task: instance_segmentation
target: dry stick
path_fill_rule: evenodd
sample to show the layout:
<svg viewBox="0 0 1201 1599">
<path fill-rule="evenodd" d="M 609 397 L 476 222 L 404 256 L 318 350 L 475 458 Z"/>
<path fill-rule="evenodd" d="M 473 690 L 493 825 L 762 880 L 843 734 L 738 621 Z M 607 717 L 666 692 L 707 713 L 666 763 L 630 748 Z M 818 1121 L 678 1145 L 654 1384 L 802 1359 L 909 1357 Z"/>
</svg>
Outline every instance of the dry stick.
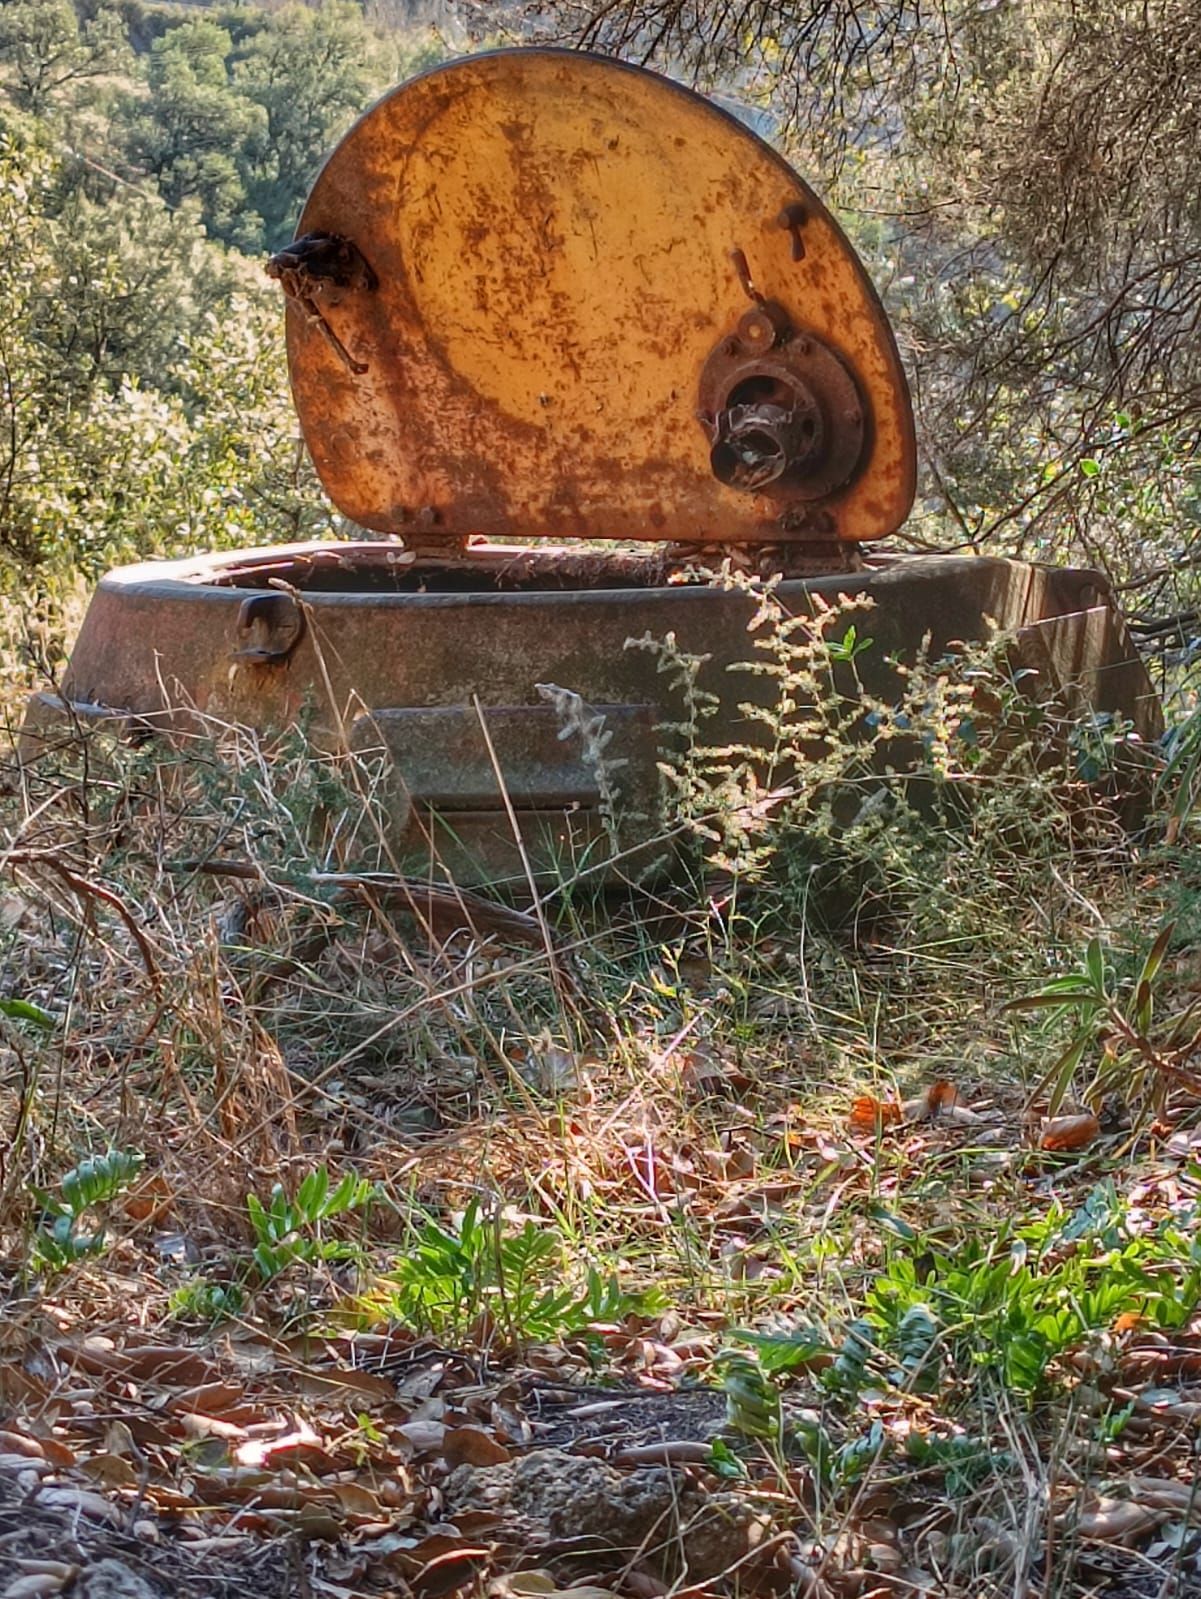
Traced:
<svg viewBox="0 0 1201 1599">
<path fill-rule="evenodd" d="M 300 590 L 280 578 L 271 578 L 269 586 L 288 594 L 305 618 L 306 630 L 310 638 L 341 747 L 349 752 L 350 747 L 345 720 L 339 708 L 326 660 L 321 633 L 314 610 Z M 441 951 L 441 942 L 415 902 L 409 907 L 425 931 L 432 945 Z M 377 836 L 382 849 L 395 867 L 396 862 L 388 841 L 382 830 L 376 827 Z M 449 889 L 438 889 L 442 896 L 449 894 L 462 902 L 467 896 L 455 884 Z M 366 809 L 371 810 L 356 776 L 356 787 Z M 398 873 L 396 878 L 401 882 L 410 881 Z M 554 959 L 551 954 L 551 970 L 555 973 Z M 430 884 L 429 889 L 432 895 L 434 885 Z M 481 906 L 489 903 L 480 899 Z M 468 915 L 468 926 L 472 925 Z"/>
<path fill-rule="evenodd" d="M 553 983 L 562 1005 L 565 997 L 554 946 L 536 884 L 533 870 L 508 789 L 499 762 L 478 694 L 472 694 L 473 703 L 486 747 L 526 878 L 545 947 Z"/>
<path fill-rule="evenodd" d="M 129 908 L 116 892 L 83 876 L 56 855 L 48 852 L 11 851 L 6 858 L 5 864 L 12 866 L 45 866 L 57 873 L 82 901 L 93 898 L 107 904 L 116 911 L 137 945 L 156 994 L 161 994 L 161 982 L 153 952 L 146 937 Z"/>
<path fill-rule="evenodd" d="M 459 913 L 470 931 L 479 936 L 484 933 L 507 935 L 521 942 L 548 944 L 549 936 L 545 923 L 525 913 L 457 887 L 447 887 L 403 876 L 390 877 L 379 874 L 313 873 L 311 880 L 318 884 L 328 884 L 346 891 L 345 897 L 354 898 L 368 892 L 385 896 L 396 895 L 402 898 L 413 915 L 425 925 L 431 911 L 452 917 Z M 552 942 L 546 951 L 553 967 L 557 952 Z M 420 903 L 423 899 L 427 903 L 424 911 Z"/>
<path fill-rule="evenodd" d="M 133 913 L 115 891 L 84 877 L 55 854 L 30 851 L 12 851 L 7 855 L 5 864 L 12 866 L 45 866 L 57 873 L 84 904 L 90 898 L 109 905 L 119 916 L 137 945 L 156 996 L 161 1001 L 163 996 L 161 980 L 151 946 Z"/>
<path fill-rule="evenodd" d="M 450 888 L 413 878 L 385 874 L 309 873 L 311 883 L 335 887 L 333 905 L 398 897 L 434 943 L 438 941 L 435 924 L 439 917 L 455 918 L 478 938 L 492 933 L 545 947 L 549 931 L 530 915 L 456 887 Z M 167 870 L 255 881 L 276 889 L 293 886 L 275 884 L 255 863 L 231 860 L 186 860 L 167 864 Z M 330 925 L 315 932 L 299 951 L 281 958 L 265 975 L 266 982 L 278 980 L 315 960 L 336 936 L 336 928 Z M 552 945 L 551 958 L 564 953 Z"/>
</svg>

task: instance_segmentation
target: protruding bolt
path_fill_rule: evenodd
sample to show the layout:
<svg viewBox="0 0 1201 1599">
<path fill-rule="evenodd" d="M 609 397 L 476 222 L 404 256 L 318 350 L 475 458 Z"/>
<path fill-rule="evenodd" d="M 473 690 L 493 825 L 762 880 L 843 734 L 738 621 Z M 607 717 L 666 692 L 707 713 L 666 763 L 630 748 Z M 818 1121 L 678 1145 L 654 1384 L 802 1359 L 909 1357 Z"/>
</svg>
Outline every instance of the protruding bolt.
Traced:
<svg viewBox="0 0 1201 1599">
<path fill-rule="evenodd" d="M 790 233 L 792 259 L 797 263 L 805 257 L 805 247 L 801 232 L 808 219 L 806 207 L 801 202 L 791 202 L 783 207 L 777 218 L 778 225 Z"/>
</svg>

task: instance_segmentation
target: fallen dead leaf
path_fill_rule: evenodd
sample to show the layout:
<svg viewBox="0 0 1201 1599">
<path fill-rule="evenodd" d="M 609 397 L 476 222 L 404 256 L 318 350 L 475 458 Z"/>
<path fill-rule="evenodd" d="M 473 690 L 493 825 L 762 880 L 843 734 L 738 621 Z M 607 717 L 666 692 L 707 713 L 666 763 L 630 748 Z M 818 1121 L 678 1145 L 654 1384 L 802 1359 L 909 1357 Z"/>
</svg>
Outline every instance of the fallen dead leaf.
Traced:
<svg viewBox="0 0 1201 1599">
<path fill-rule="evenodd" d="M 939 1079 L 930 1084 L 922 1093 L 902 1103 L 903 1120 L 906 1124 L 938 1119 L 959 1124 L 970 1124 L 980 1122 L 983 1118 L 964 1103 L 957 1087 L 947 1079 Z"/>
<path fill-rule="evenodd" d="M 1093 1508 L 1081 1514 L 1076 1524 L 1076 1533 L 1082 1538 L 1110 1543 L 1128 1544 L 1144 1533 L 1159 1525 L 1165 1514 L 1162 1510 L 1131 1500 L 1122 1500 L 1101 1496 L 1096 1501 Z"/>
<path fill-rule="evenodd" d="M 108 1453 L 98 1453 L 82 1459 L 81 1469 L 90 1479 L 109 1489 L 137 1486 L 139 1476 L 129 1460 L 120 1455 Z"/>
<path fill-rule="evenodd" d="M 45 1459 L 45 1454 L 40 1440 L 12 1431 L 0 1430 L 0 1453 L 29 1456 L 30 1458 Z"/>
<path fill-rule="evenodd" d="M 1195 1517 L 1201 1517 L 1201 1486 L 1176 1480 L 1137 1476 L 1130 1479 L 1131 1490 L 1140 1502 L 1156 1508 L 1160 1508 L 1176 1514 L 1192 1512 Z"/>
<path fill-rule="evenodd" d="M 415 1453 L 427 1453 L 441 1450 L 447 1430 L 446 1424 L 433 1420 L 416 1420 L 403 1424 L 395 1429 L 397 1435 L 406 1442 Z"/>
<path fill-rule="evenodd" d="M 171 1412 L 187 1412 L 224 1419 L 228 1419 L 224 1413 L 241 1405 L 245 1399 L 245 1390 L 241 1384 L 219 1382 L 185 1388 L 170 1397 L 166 1409 Z"/>
<path fill-rule="evenodd" d="M 1044 1122 L 1039 1136 L 1039 1149 L 1061 1153 L 1086 1148 L 1100 1133 L 1100 1124 L 1096 1116 L 1091 1113 L 1083 1113 L 1056 1117 Z"/>
<path fill-rule="evenodd" d="M 488 1593 L 496 1599 L 501 1599 L 507 1595 L 547 1595 L 555 1592 L 559 1585 L 551 1572 L 540 1569 L 536 1569 L 514 1573 L 501 1577 L 489 1585 Z"/>
<path fill-rule="evenodd" d="M 345 1482 L 334 1485 L 334 1493 L 341 1508 L 347 1515 L 358 1518 L 364 1518 L 372 1522 L 380 1522 L 385 1520 L 385 1513 L 378 1499 L 367 1489 L 357 1482 Z"/>
<path fill-rule="evenodd" d="M 465 1543 L 458 1538 L 440 1534 L 432 1534 L 398 1560 L 412 1572 L 410 1583 L 415 1593 L 425 1596 L 436 1595 L 461 1586 L 477 1567 L 477 1563 L 487 1558 L 491 1551 L 486 1545 Z M 465 1565 L 470 1569 L 467 1573 L 455 1569 Z"/>
<path fill-rule="evenodd" d="M 121 1208 L 130 1220 L 140 1222 L 160 1219 L 169 1209 L 173 1196 L 172 1189 L 161 1173 L 153 1173 L 142 1181 L 123 1199 Z"/>
<path fill-rule="evenodd" d="M 877 1098 L 870 1095 L 859 1096 L 853 1102 L 849 1119 L 851 1130 L 860 1132 L 877 1133 L 884 1128 L 938 1120 L 959 1124 L 975 1124 L 984 1119 L 980 1114 L 964 1104 L 958 1089 L 948 1079 L 937 1079 L 920 1093 L 904 1101 Z"/>
<path fill-rule="evenodd" d="M 849 1120 L 851 1129 L 855 1131 L 874 1133 L 885 1127 L 900 1125 L 903 1119 L 903 1108 L 898 1102 L 881 1100 L 870 1095 L 862 1095 L 853 1100 Z"/>
<path fill-rule="evenodd" d="M 61 1344 L 58 1351 L 66 1364 L 74 1364 L 91 1375 L 111 1374 L 134 1381 L 197 1386 L 218 1383 L 222 1375 L 214 1365 L 193 1351 L 180 1346 L 145 1345 L 116 1349 L 107 1340 L 90 1339 L 79 1345 Z"/>
<path fill-rule="evenodd" d="M 512 1458 L 510 1451 L 493 1436 L 482 1428 L 465 1425 L 446 1429 L 442 1442 L 442 1454 L 450 1465 L 490 1466 L 507 1462 Z"/>
<path fill-rule="evenodd" d="M 183 1412 L 179 1416 L 180 1427 L 186 1436 L 197 1439 L 214 1438 L 228 1442 L 237 1442 L 247 1439 L 247 1434 L 244 1428 L 218 1418 L 196 1412 Z"/>
<path fill-rule="evenodd" d="M 348 1409 L 356 1413 L 370 1406 L 396 1402 L 398 1397 L 397 1383 L 381 1373 L 349 1368 L 332 1368 L 325 1370 L 308 1369 L 296 1372 L 296 1388 L 306 1397 L 339 1401 Z"/>
<path fill-rule="evenodd" d="M 98 1493 L 88 1490 L 56 1485 L 48 1485 L 40 1488 L 36 1497 L 36 1503 L 47 1508 L 63 1510 L 70 1514 L 78 1514 L 95 1520 L 118 1522 L 122 1519 L 119 1507 Z"/>
<path fill-rule="evenodd" d="M 44 1599 L 61 1592 L 68 1582 L 72 1580 L 77 1568 L 71 1568 L 72 1577 L 58 1576 L 47 1573 L 31 1573 L 17 1578 L 4 1589 L 2 1599 Z"/>
</svg>

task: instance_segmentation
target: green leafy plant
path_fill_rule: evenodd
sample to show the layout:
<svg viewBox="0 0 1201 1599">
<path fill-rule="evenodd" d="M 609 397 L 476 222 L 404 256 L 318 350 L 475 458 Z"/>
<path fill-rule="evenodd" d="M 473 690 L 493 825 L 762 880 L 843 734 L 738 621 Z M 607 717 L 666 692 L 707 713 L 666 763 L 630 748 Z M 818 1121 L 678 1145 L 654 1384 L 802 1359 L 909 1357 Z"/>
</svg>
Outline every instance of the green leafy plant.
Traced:
<svg viewBox="0 0 1201 1599">
<path fill-rule="evenodd" d="M 965 1496 L 987 1479 L 1006 1470 L 1012 1462 L 1012 1457 L 1005 1451 L 996 1450 L 983 1438 L 965 1433 L 954 1433 L 944 1436 L 935 1435 L 914 1429 L 907 1435 L 905 1456 L 913 1466 L 926 1471 L 933 1469 L 942 1472 L 947 1492 L 953 1497 Z"/>
<path fill-rule="evenodd" d="M 253 1261 L 263 1281 L 268 1281 L 292 1265 L 353 1259 L 359 1251 L 353 1242 L 325 1237 L 325 1225 L 334 1219 L 365 1208 L 373 1195 L 373 1184 L 350 1171 L 333 1187 L 327 1167 L 322 1166 L 307 1174 L 291 1199 L 280 1184 L 275 1184 L 266 1207 L 252 1194 L 247 1196 L 247 1208 L 254 1235 Z"/>
<path fill-rule="evenodd" d="M 847 628 L 841 640 L 832 639 L 828 641 L 827 648 L 831 662 L 851 663 L 861 654 L 870 649 L 874 642 L 873 638 L 867 637 L 860 638 L 856 626 L 853 622 Z"/>
<path fill-rule="evenodd" d="M 1045 1388 L 1052 1362 L 1084 1346 L 1121 1316 L 1132 1316 L 1162 1330 L 1185 1326 L 1201 1302 L 1201 1249 L 1192 1218 L 1178 1218 L 1145 1233 L 1129 1226 L 1124 1205 L 1111 1184 L 1102 1184 L 1075 1213 L 1056 1208 L 1047 1216 L 984 1243 L 969 1242 L 953 1257 L 931 1254 L 920 1271 L 911 1255 L 895 1256 L 869 1289 L 864 1320 L 878 1352 L 900 1356 L 894 1379 L 907 1383 L 915 1374 L 932 1373 L 931 1356 L 937 1344 L 960 1369 L 983 1368 L 997 1372 L 1011 1390 L 1031 1397 Z"/>
<path fill-rule="evenodd" d="M 829 1340 L 824 1332 L 812 1325 L 800 1324 L 787 1330 L 762 1332 L 739 1329 L 732 1336 L 737 1343 L 746 1345 L 753 1349 L 759 1365 L 766 1374 L 773 1376 L 810 1368 L 816 1361 L 830 1353 Z"/>
<path fill-rule="evenodd" d="M 614 1320 L 637 1308 L 650 1308 L 654 1296 L 631 1296 L 623 1291 L 616 1278 L 589 1267 L 582 1288 L 563 1285 L 563 1244 L 558 1234 L 527 1219 L 517 1231 L 510 1230 L 501 1216 L 473 1196 L 453 1230 L 430 1217 L 421 1222 L 392 1270 L 383 1277 L 370 1306 L 387 1317 L 441 1337 L 464 1337 L 487 1316 L 510 1342 L 549 1341 L 596 1323 Z"/>
<path fill-rule="evenodd" d="M 859 1318 L 849 1325 L 836 1359 L 825 1375 L 825 1386 L 833 1390 L 856 1394 L 867 1381 L 868 1364 L 876 1350 L 877 1333 L 873 1323 L 865 1318 Z"/>
<path fill-rule="evenodd" d="M 45 1219 L 38 1228 L 33 1241 L 33 1261 L 37 1270 L 58 1271 L 81 1259 L 102 1254 L 108 1235 L 101 1221 L 92 1230 L 82 1231 L 83 1224 L 119 1197 L 136 1177 L 145 1160 L 141 1153 L 111 1150 L 104 1154 L 88 1157 L 64 1174 L 55 1193 L 37 1187 L 33 1191 Z"/>
<path fill-rule="evenodd" d="M 1096 1059 L 1083 1098 L 1094 1107 L 1113 1094 L 1137 1110 L 1162 1111 L 1170 1090 L 1179 1085 L 1200 1089 L 1201 1079 L 1185 1065 L 1201 1045 L 1201 1001 L 1185 1006 L 1160 1027 L 1155 1027 L 1155 1000 L 1174 927 L 1168 924 L 1157 935 L 1133 980 L 1124 981 L 1117 975 L 1100 938 L 1091 938 L 1077 967 L 1005 1007 L 1007 1012 L 1042 1011 L 1070 1022 L 1070 1039 L 1038 1084 L 1035 1093 L 1046 1094 L 1051 1115 L 1059 1109 L 1080 1067 L 1090 1056 Z"/>
<path fill-rule="evenodd" d="M 727 1481 L 746 1481 L 748 1476 L 746 1465 L 724 1440 L 719 1437 L 712 1440 L 709 1459 L 706 1464 L 715 1475 Z"/>
<path fill-rule="evenodd" d="M 245 1290 L 236 1282 L 216 1282 L 203 1278 L 198 1278 L 183 1285 L 172 1293 L 169 1302 L 170 1313 L 175 1318 L 185 1321 L 216 1322 L 238 1315 L 244 1307 L 246 1300 Z"/>
<path fill-rule="evenodd" d="M 734 1432 L 744 1437 L 761 1439 L 779 1448 L 783 1442 L 784 1424 L 779 1392 L 758 1361 L 733 1351 L 722 1354 L 718 1361 L 727 1408 L 727 1425 Z"/>
<path fill-rule="evenodd" d="M 0 1014 L 11 1020 L 27 1022 L 44 1031 L 51 1031 L 55 1025 L 55 1018 L 40 1007 L 28 1001 L 15 998 L 0 999 Z"/>
<path fill-rule="evenodd" d="M 854 1485 L 886 1448 L 886 1435 L 880 1420 L 873 1420 L 864 1432 L 852 1432 L 841 1440 L 831 1426 L 832 1416 L 812 1408 L 785 1410 L 774 1376 L 767 1371 L 762 1356 L 779 1358 L 781 1339 L 774 1348 L 767 1338 L 754 1358 L 735 1350 L 722 1351 L 716 1360 L 727 1405 L 726 1432 L 742 1439 L 758 1441 L 781 1460 L 799 1457 L 807 1462 L 821 1491 L 829 1493 Z M 789 1369 L 776 1366 L 777 1374 Z"/>
</svg>

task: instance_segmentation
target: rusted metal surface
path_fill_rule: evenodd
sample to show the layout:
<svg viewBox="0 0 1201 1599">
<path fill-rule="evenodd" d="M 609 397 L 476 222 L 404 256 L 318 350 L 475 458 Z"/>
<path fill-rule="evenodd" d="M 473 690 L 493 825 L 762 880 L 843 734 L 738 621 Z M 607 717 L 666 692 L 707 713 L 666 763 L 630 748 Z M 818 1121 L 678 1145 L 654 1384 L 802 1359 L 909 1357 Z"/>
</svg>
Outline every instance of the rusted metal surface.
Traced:
<svg viewBox="0 0 1201 1599">
<path fill-rule="evenodd" d="M 674 633 L 679 649 L 708 657 L 699 686 L 720 696 L 720 711 L 705 733 L 717 743 L 746 741 L 756 735 L 738 707 L 766 687 L 762 680 L 728 672 L 751 654 L 746 628 L 754 605 L 746 595 L 713 587 L 634 586 L 628 558 L 618 557 L 607 587 L 559 589 L 554 564 L 506 547 L 473 549 L 474 566 L 423 564 L 384 544 L 288 547 L 129 568 L 106 576 L 92 600 L 64 685 L 71 712 L 53 695 L 32 705 L 28 728 L 59 734 L 73 725 L 194 730 L 206 718 L 264 729 L 286 727 L 308 708 L 319 741 L 382 756 L 392 771 L 393 846 L 399 859 L 425 870 L 435 858 L 465 884 L 520 877 L 522 869 L 502 791 L 480 724 L 482 717 L 527 849 L 544 872 L 571 858 L 601 864 L 611 851 L 634 851 L 659 835 L 657 761 L 671 737 L 662 728 L 679 717 L 652 656 L 627 641 Z M 1149 740 L 1162 730 L 1159 702 L 1096 574 L 979 557 L 898 558 L 861 571 L 779 584 L 782 601 L 798 614 L 841 595 L 870 595 L 873 647 L 855 663 L 868 692 L 895 698 L 900 686 L 891 662 L 914 658 L 928 636 L 933 650 L 989 635 L 991 619 L 1017 635 L 1020 659 L 1038 674 L 1024 683 L 1081 709 L 1120 712 Z M 600 781 L 576 734 L 560 740 L 561 725 L 537 686 L 550 683 L 581 694 L 609 730 L 614 794 L 624 818 L 615 836 L 607 830 Z M 291 631 L 288 593 L 269 587 L 276 580 L 296 586 L 304 627 Z M 606 580 L 603 561 L 591 577 Z"/>
<path fill-rule="evenodd" d="M 805 183 L 758 137 L 711 104 L 657 75 L 577 52 L 516 50 L 461 59 L 404 85 L 368 112 L 337 147 L 317 180 L 299 224 L 300 240 L 274 262 L 288 295 L 288 341 L 294 396 L 307 443 L 331 499 L 361 526 L 431 541 L 465 535 L 742 542 L 868 540 L 896 530 L 912 505 L 915 454 L 910 401 L 893 337 L 871 284 L 837 224 Z M 752 325 L 776 330 L 757 391 Z M 764 432 L 775 435 L 778 461 L 755 460 Z M 745 413 L 745 395 L 781 414 Z"/>
<path fill-rule="evenodd" d="M 308 321 L 319 328 L 334 353 L 352 375 L 364 375 L 368 368 L 352 356 L 330 326 L 322 308 L 342 303 L 348 296 L 369 293 L 379 287 L 376 275 L 352 242 L 336 235 L 312 233 L 299 236 L 291 246 L 273 255 L 266 265 L 267 274 L 279 282 L 284 293 L 299 306 Z"/>
</svg>

